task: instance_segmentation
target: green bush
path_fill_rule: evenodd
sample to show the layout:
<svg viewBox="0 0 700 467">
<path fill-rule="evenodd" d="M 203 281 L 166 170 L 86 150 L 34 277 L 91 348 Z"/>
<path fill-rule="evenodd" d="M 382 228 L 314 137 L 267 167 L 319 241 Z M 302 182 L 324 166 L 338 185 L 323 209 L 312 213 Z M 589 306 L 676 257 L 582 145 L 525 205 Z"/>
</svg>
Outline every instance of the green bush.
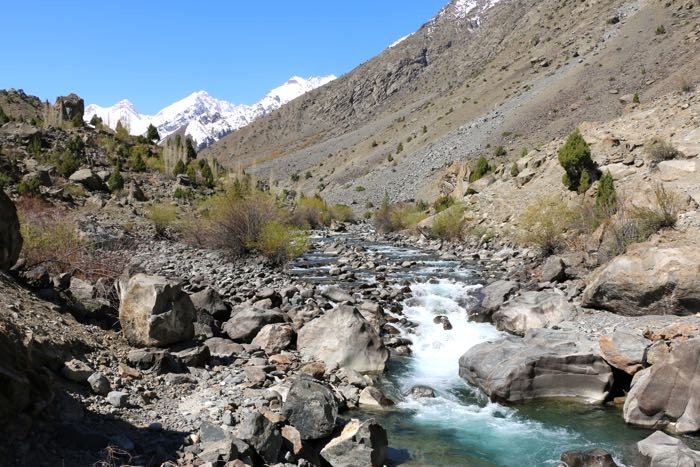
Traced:
<svg viewBox="0 0 700 467">
<path fill-rule="evenodd" d="M 516 177 L 518 176 L 520 172 L 518 168 L 518 166 L 516 162 L 513 162 L 511 165 L 510 173 L 511 177 Z"/>
<path fill-rule="evenodd" d="M 154 225 L 157 235 L 162 236 L 166 234 L 168 228 L 177 220 L 178 210 L 175 206 L 163 203 L 154 205 L 147 209 L 145 214 L 147 219 L 149 219 Z"/>
<path fill-rule="evenodd" d="M 373 224 L 378 231 L 385 233 L 409 229 L 415 229 L 419 223 L 427 217 L 427 206 L 423 205 L 403 203 L 392 204 L 386 194 L 380 206 L 375 212 L 373 218 Z"/>
<path fill-rule="evenodd" d="M 590 188 L 591 184 L 591 179 L 590 174 L 588 170 L 584 170 L 581 174 L 580 180 L 579 181 L 579 185 L 577 190 L 579 194 L 582 194 L 586 192 Z"/>
<path fill-rule="evenodd" d="M 59 153 L 51 153 L 48 157 L 48 161 L 55 166 L 57 172 L 61 177 L 67 178 L 80 168 L 80 165 L 85 161 L 83 157 L 74 154 L 68 151 L 64 151 Z"/>
<path fill-rule="evenodd" d="M 214 187 L 214 176 L 212 170 L 210 166 L 206 161 L 202 160 L 204 164 L 201 164 L 200 172 L 203 180 L 204 185 L 209 188 Z"/>
<path fill-rule="evenodd" d="M 460 240 L 464 235 L 466 224 L 464 217 L 465 208 L 462 204 L 457 204 L 436 215 L 430 230 L 431 235 L 442 240 Z"/>
<path fill-rule="evenodd" d="M 364 192 L 366 190 L 364 186 L 359 185 L 355 187 L 355 191 L 358 192 Z"/>
<path fill-rule="evenodd" d="M 617 199 L 613 176 L 610 171 L 606 171 L 599 181 L 596 197 L 595 206 L 597 217 L 608 216 L 614 212 L 617 208 Z"/>
<path fill-rule="evenodd" d="M 279 221 L 271 221 L 263 226 L 261 231 L 252 244 L 251 247 L 259 252 L 275 264 L 279 265 L 284 264 L 291 259 L 301 256 L 308 248 L 308 235 L 306 231 L 297 227 L 294 227 Z"/>
<path fill-rule="evenodd" d="M 404 149 L 402 142 L 399 142 L 396 149 L 396 154 L 397 154 L 401 153 Z"/>
<path fill-rule="evenodd" d="M 661 35 L 666 34 L 666 30 L 664 25 L 658 25 L 655 31 L 656 36 L 657 35 Z"/>
<path fill-rule="evenodd" d="M 194 199 L 195 197 L 194 191 L 188 188 L 177 187 L 174 192 L 173 195 L 174 198 L 180 200 L 190 201 Z"/>
<path fill-rule="evenodd" d="M 118 162 L 109 177 L 107 181 L 107 185 L 110 191 L 113 192 L 124 188 L 124 181 L 123 177 L 121 173 L 121 163 Z"/>
<path fill-rule="evenodd" d="M 589 146 L 579 131 L 577 129 L 569 135 L 564 145 L 560 149 L 558 153 L 558 159 L 560 164 L 565 171 L 562 181 L 571 191 L 577 191 L 581 184 L 583 174 L 586 173 L 590 184 L 590 173 L 594 167 Z"/>
<path fill-rule="evenodd" d="M 147 141 L 156 142 L 160 140 L 160 136 L 158 131 L 156 127 L 151 124 L 150 123 L 147 129 L 146 136 Z"/>
<path fill-rule="evenodd" d="M 504 147 L 499 145 L 499 146 L 496 147 L 494 151 L 494 156 L 497 157 L 502 157 L 507 155 L 507 151 Z"/>
<path fill-rule="evenodd" d="M 2 172 L 0 172 L 0 190 L 1 190 L 7 187 L 13 182 L 12 178 L 8 175 Z"/>
<path fill-rule="evenodd" d="M 173 170 L 173 175 L 175 176 L 186 173 L 186 167 L 183 161 L 182 160 L 178 160 Z"/>
<path fill-rule="evenodd" d="M 436 212 L 439 213 L 447 209 L 452 206 L 455 202 L 454 198 L 449 195 L 443 195 L 436 199 L 436 201 L 432 204 Z"/>
<path fill-rule="evenodd" d="M 577 215 L 559 195 L 548 195 L 540 198 L 527 206 L 520 218 L 520 232 L 519 237 L 522 243 L 538 247 L 545 254 L 551 253 L 563 247 L 565 242 L 565 234 L 571 227 Z"/>
<path fill-rule="evenodd" d="M 477 161 L 474 169 L 469 177 L 469 182 L 474 182 L 480 179 L 491 171 L 491 168 L 486 158 L 482 154 Z"/>
<path fill-rule="evenodd" d="M 22 180 L 17 186 L 17 190 L 20 195 L 27 196 L 38 196 L 40 193 L 40 187 L 41 185 L 39 180 L 35 178 L 33 178 L 26 180 Z"/>
<path fill-rule="evenodd" d="M 335 204 L 329 208 L 330 216 L 333 219 L 342 222 L 351 222 L 355 220 L 354 212 L 352 210 L 349 206 L 342 204 Z"/>
<path fill-rule="evenodd" d="M 635 93 L 633 96 L 632 103 L 637 104 L 641 103 L 640 102 L 640 98 L 638 93 Z"/>
<path fill-rule="evenodd" d="M 300 176 L 299 173 L 295 173 L 290 176 L 292 182 L 298 182 L 300 180 Z"/>
</svg>

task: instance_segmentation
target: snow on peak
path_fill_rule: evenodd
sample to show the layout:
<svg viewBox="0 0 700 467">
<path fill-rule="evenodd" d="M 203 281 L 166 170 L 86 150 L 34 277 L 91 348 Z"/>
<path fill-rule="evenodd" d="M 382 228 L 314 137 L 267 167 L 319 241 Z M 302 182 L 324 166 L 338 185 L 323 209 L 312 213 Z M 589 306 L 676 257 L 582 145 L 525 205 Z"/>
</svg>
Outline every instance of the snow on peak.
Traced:
<svg viewBox="0 0 700 467">
<path fill-rule="evenodd" d="M 480 22 L 480 15 L 502 0 L 453 0 L 440 11 L 437 16 L 433 19 L 433 23 L 438 20 L 445 20 L 468 21 L 478 25 Z"/>
<path fill-rule="evenodd" d="M 153 116 L 139 114 L 132 103 L 125 99 L 110 107 L 103 107 L 93 104 L 86 106 L 84 117 L 87 122 L 95 115 L 99 116 L 108 127 L 115 128 L 119 120 L 133 135 L 144 134 L 150 124 L 156 126 L 161 137 L 164 138 L 184 127 L 185 134 L 191 137 L 200 148 L 213 143 L 235 130 L 248 124 L 257 118 L 274 110 L 305 93 L 336 79 L 334 75 L 328 76 L 304 78 L 297 76 L 292 77 L 279 87 L 272 89 L 260 102 L 250 105 L 237 105 L 214 97 L 203 90 L 197 91 L 166 107 Z"/>
<path fill-rule="evenodd" d="M 396 46 L 413 35 L 413 33 L 411 33 L 401 37 L 388 46 L 388 48 L 392 48 Z"/>
</svg>

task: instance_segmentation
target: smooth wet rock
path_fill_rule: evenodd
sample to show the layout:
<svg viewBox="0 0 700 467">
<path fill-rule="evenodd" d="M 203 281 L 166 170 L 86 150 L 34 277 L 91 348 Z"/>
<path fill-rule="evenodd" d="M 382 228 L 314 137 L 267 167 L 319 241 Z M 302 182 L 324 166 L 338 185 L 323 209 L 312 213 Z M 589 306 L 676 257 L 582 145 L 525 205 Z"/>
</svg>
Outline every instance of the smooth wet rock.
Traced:
<svg viewBox="0 0 700 467">
<path fill-rule="evenodd" d="M 351 467 L 368 466 L 379 467 L 385 465 L 388 443 L 387 434 L 383 427 L 371 419 L 362 422 L 357 419 L 352 419 L 344 428 L 340 435 L 329 442 L 320 452 L 322 458 L 335 467 Z"/>
<path fill-rule="evenodd" d="M 252 307 L 242 306 L 234 307 L 231 319 L 224 324 L 223 331 L 233 340 L 239 342 L 250 343 L 253 339 L 263 327 L 269 324 L 282 323 L 286 321 L 286 315 L 278 310 L 266 310 Z"/>
<path fill-rule="evenodd" d="M 336 365 L 349 368 L 359 372 L 383 372 L 389 353 L 385 347 L 382 340 L 358 311 L 350 306 L 341 305 L 335 309 L 329 310 L 321 316 L 306 324 L 298 333 L 297 348 L 303 357 L 322 361 L 329 366 Z"/>
<path fill-rule="evenodd" d="M 372 386 L 366 386 L 360 393 L 359 400 L 359 404 L 370 407 L 383 408 L 393 406 L 394 402 L 387 398 L 383 392 L 379 388 Z"/>
<path fill-rule="evenodd" d="M 293 379 L 282 408 L 282 414 L 286 417 L 290 424 L 298 430 L 302 440 L 312 440 L 322 438 L 331 434 L 335 427 L 335 421 L 338 414 L 338 407 L 332 392 L 326 386 L 307 377 L 299 377 Z"/>
<path fill-rule="evenodd" d="M 700 338 L 695 338 L 684 342 L 678 343 L 673 347 L 669 357 L 654 365 L 637 373 L 634 378 L 623 409 L 623 415 L 626 422 L 634 425 L 652 428 L 665 428 L 678 433 L 692 433 L 700 431 Z"/>
<path fill-rule="evenodd" d="M 639 334 L 636 334 L 626 330 L 615 330 L 611 336 L 601 336 L 599 339 L 599 344 L 602 356 L 613 367 L 623 371 L 628 374 L 633 375 L 644 367 L 644 360 L 646 351 L 651 342 Z"/>
<path fill-rule="evenodd" d="M 567 451 L 561 454 L 560 459 L 566 467 L 617 467 L 617 465 L 609 452 L 601 448 L 593 448 L 595 449 L 585 451 L 575 450 L 571 451 Z"/>
<path fill-rule="evenodd" d="M 119 310 L 119 318 L 124 334 L 131 345 L 138 346 L 152 346 L 161 347 L 193 338 L 194 333 L 193 322 L 196 316 L 194 307 L 188 295 L 181 289 L 180 285 L 161 276 L 151 276 L 143 274 L 137 274 L 120 285 L 121 298 Z"/>
<path fill-rule="evenodd" d="M 504 330 L 519 335 L 524 335 L 527 330 L 538 328 L 550 328 L 557 324 L 570 319 L 574 316 L 575 310 L 573 306 L 560 291 L 554 289 L 543 291 L 528 291 L 514 298 L 492 315 L 493 322 L 499 330 Z"/>
<path fill-rule="evenodd" d="M 656 431 L 645 439 L 637 443 L 637 448 L 642 458 L 643 464 L 652 467 L 695 467 L 700 465 L 700 451 L 695 451 L 691 449 L 684 443 L 680 440 L 666 434 L 661 431 Z"/>
<path fill-rule="evenodd" d="M 611 368 L 600 355 L 597 343 L 580 333 L 545 329 L 534 329 L 526 332 L 525 337 L 509 337 L 493 342 L 485 342 L 474 346 L 461 357 L 459 363 L 460 376 L 486 393 L 493 401 L 514 402 L 542 398 L 574 398 L 597 403 L 605 401 L 612 387 L 613 377 Z"/>
<path fill-rule="evenodd" d="M 603 309 L 623 315 L 636 316 L 651 314 L 664 314 L 687 315 L 696 313 L 700 306 L 700 275 L 697 268 L 700 263 L 700 250 L 696 247 L 662 247 L 647 243 L 641 243 L 629 247 L 626 254 L 616 257 L 611 262 L 595 271 L 591 277 L 582 297 L 582 306 Z"/>
<path fill-rule="evenodd" d="M 0 191 L 0 271 L 7 271 L 17 262 L 23 244 L 23 240 L 20 231 L 20 226 L 15 205 L 4 192 L 1 188 Z"/>
</svg>

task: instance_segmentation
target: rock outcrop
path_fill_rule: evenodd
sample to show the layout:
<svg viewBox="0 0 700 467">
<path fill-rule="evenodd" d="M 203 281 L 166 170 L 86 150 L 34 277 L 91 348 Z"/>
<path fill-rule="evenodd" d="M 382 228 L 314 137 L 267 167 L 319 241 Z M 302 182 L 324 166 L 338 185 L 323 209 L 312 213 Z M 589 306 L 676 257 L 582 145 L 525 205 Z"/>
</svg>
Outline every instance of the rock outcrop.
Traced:
<svg viewBox="0 0 700 467">
<path fill-rule="evenodd" d="M 67 96 L 58 96 L 53 106 L 46 105 L 45 112 L 45 121 L 47 125 L 60 127 L 67 124 L 77 126 L 82 126 L 85 107 L 84 100 L 74 93 L 72 93 Z"/>
<path fill-rule="evenodd" d="M 528 329 L 543 328 L 548 328 L 572 317 L 575 311 L 573 305 L 569 303 L 563 293 L 555 290 L 547 291 L 533 291 L 525 292 L 513 299 L 506 305 L 493 314 L 492 319 L 499 330 L 504 330 L 522 336 Z"/>
<path fill-rule="evenodd" d="M 657 431 L 637 444 L 637 448 L 642 458 L 642 465 L 647 465 L 651 467 L 664 467 L 668 466 L 689 467 L 700 465 L 700 452 L 691 449 L 681 441 L 660 431 Z"/>
<path fill-rule="evenodd" d="M 632 386 L 627 396 L 623 411 L 624 418 L 627 423 L 650 428 L 666 428 L 679 433 L 690 433 L 700 431 L 700 338 L 694 338 L 676 345 L 668 358 L 636 374 L 632 382 Z"/>
<path fill-rule="evenodd" d="M 360 372 L 383 372 L 389 353 L 381 339 L 361 314 L 353 307 L 342 305 L 335 309 L 329 310 L 320 317 L 306 324 L 298 333 L 297 347 L 302 356 L 323 361 L 327 366 L 337 365 Z"/>
<path fill-rule="evenodd" d="M 164 346 L 192 338 L 194 333 L 193 322 L 196 316 L 194 307 L 188 295 L 183 291 L 178 283 L 170 281 L 163 276 L 150 276 L 143 274 L 137 274 L 120 285 L 120 298 L 119 317 L 123 331 L 130 344 L 137 346 Z"/>
<path fill-rule="evenodd" d="M 539 398 L 560 397 L 576 398 L 592 402 L 602 402 L 607 398 L 613 382 L 612 370 L 599 354 L 597 343 L 578 333 L 545 329 L 536 329 L 525 332 L 525 338 L 509 337 L 499 341 L 481 343 L 471 348 L 459 359 L 460 376 L 486 393 L 493 401 L 515 402 Z"/>
<path fill-rule="evenodd" d="M 627 253 L 616 258 L 593 274 L 583 295 L 582 305 L 586 307 L 602 309 L 628 316 L 636 316 L 648 314 L 671 314 L 684 315 L 696 313 L 700 308 L 700 249 L 689 247 L 658 247 L 646 243 L 632 246 Z"/>
<path fill-rule="evenodd" d="M 335 467 L 371 466 L 376 467 L 385 465 L 388 442 L 387 435 L 384 429 L 372 419 L 362 422 L 353 418 L 344 428 L 341 434 L 329 442 L 321 451 L 320 456 Z"/>
<path fill-rule="evenodd" d="M 85 168 L 76 171 L 69 177 L 69 181 L 80 184 L 88 190 L 93 191 L 101 191 L 107 189 L 101 178 L 94 172 L 90 168 Z"/>
<path fill-rule="evenodd" d="M 20 232 L 20 226 L 16 209 L 13 202 L 7 196 L 0 188 L 0 271 L 6 271 L 15 264 L 19 256 L 22 246 L 23 241 Z"/>
<path fill-rule="evenodd" d="M 644 367 L 645 351 L 653 343 L 642 336 L 626 330 L 615 330 L 611 336 L 600 336 L 599 343 L 601 354 L 606 361 L 612 366 L 631 375 L 633 375 Z"/>
</svg>

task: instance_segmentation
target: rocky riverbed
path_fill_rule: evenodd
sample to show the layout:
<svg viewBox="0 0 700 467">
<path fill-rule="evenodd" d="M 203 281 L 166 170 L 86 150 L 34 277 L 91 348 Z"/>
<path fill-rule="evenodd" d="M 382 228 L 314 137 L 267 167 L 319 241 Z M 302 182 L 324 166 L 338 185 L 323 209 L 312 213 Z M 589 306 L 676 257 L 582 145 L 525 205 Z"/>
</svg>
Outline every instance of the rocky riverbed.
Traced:
<svg viewBox="0 0 700 467">
<path fill-rule="evenodd" d="M 4 458 L 21 465 L 93 465 L 160 465 L 339 465 L 512 463 L 526 458 L 528 465 L 556 461 L 563 450 L 603 447 L 619 462 L 635 465 L 640 454 L 692 459 L 696 452 L 657 436 L 638 449 L 636 443 L 651 432 L 625 428 L 625 423 L 689 433 L 697 432 L 697 336 L 700 322 L 697 316 L 626 316 L 581 307 L 587 266 L 575 255 L 540 264 L 534 252 L 483 240 L 454 245 L 408 236 L 380 237 L 363 223 L 318 233 L 308 253 L 282 270 L 270 268 L 259 258 L 231 261 L 220 253 L 191 247 L 172 240 L 142 241 L 130 257 L 127 273 L 114 285 L 119 316 L 109 316 L 110 298 L 100 298 L 100 286 L 68 277 L 49 281 L 57 296 L 69 298 L 61 315 L 89 332 L 84 351 L 63 358 L 50 381 L 53 396 L 34 401 L 36 417 L 21 415 L 12 423 Z M 574 400 L 565 406 L 542 403 L 543 398 Z M 598 456 L 582 451 L 567 456 Z M 694 437 L 679 441 L 694 447 Z M 663 398 L 664 391 L 672 391 L 674 399 Z"/>
</svg>

